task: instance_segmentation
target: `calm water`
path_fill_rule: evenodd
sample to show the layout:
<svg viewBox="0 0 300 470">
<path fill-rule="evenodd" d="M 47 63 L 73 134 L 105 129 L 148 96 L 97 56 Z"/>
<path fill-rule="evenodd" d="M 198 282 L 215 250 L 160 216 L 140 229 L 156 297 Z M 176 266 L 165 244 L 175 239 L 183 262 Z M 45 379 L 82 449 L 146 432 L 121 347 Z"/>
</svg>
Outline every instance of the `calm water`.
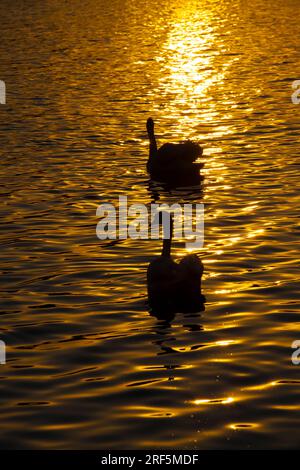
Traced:
<svg viewBox="0 0 300 470">
<path fill-rule="evenodd" d="M 300 338 L 299 293 L 299 154 L 300 106 L 291 104 L 292 81 L 299 78 L 299 0 L 256 0 L 148 1 L 134 0 L 12 1 L 1 1 L 1 45 L 0 78 L 7 84 L 7 106 L 0 105 L 2 291 L 0 337 L 7 345 L 7 365 L 1 365 L 1 448 L 177 448 L 181 449 L 295 447 L 300 446 L 300 366 L 291 365 L 291 342 Z M 116 202 L 118 195 L 127 195 L 130 202 L 150 203 L 158 195 L 161 202 L 205 202 L 205 247 L 198 253 L 204 261 L 203 292 L 206 297 L 205 311 L 196 315 L 178 314 L 170 323 L 160 321 L 148 313 L 145 281 L 147 265 L 160 250 L 161 242 L 128 240 L 111 243 L 96 239 L 96 207 L 102 202 Z M 185 138 L 200 139 L 205 149 L 205 180 L 201 191 L 150 191 L 145 166 L 148 148 L 144 122 L 150 114 L 156 121 L 160 143 Z M 186 253 L 183 242 L 174 243 L 174 256 L 179 258 Z"/>
</svg>

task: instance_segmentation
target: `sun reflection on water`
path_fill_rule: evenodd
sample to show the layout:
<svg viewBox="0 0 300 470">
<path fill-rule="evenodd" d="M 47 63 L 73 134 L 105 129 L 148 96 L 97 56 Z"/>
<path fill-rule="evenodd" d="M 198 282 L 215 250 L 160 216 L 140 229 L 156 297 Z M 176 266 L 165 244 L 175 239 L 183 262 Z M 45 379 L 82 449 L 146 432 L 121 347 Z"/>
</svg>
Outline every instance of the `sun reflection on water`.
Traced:
<svg viewBox="0 0 300 470">
<path fill-rule="evenodd" d="M 196 405 L 224 405 L 233 403 L 236 399 L 233 397 L 225 397 L 227 398 L 209 399 L 197 399 L 192 402 Z"/>
<path fill-rule="evenodd" d="M 156 59 L 165 67 L 160 82 L 161 91 L 166 98 L 164 109 L 166 115 L 176 122 L 176 133 L 179 137 L 192 135 L 193 139 L 204 140 L 210 123 L 215 123 L 218 112 L 216 104 L 216 99 L 222 99 L 222 87 L 227 71 L 237 58 L 229 57 L 222 61 L 222 65 L 216 70 L 215 64 L 220 53 L 214 46 L 216 39 L 215 31 L 211 23 L 212 10 L 204 4 L 200 9 L 197 2 L 184 2 L 181 6 L 177 6 L 172 25 L 167 40 L 162 48 L 161 56 Z M 215 137 L 220 137 L 224 135 L 228 135 L 233 132 L 226 120 L 230 121 L 231 115 L 229 110 L 228 115 L 223 116 L 224 122 L 213 129 Z M 220 151 L 218 146 L 215 150 Z"/>
<path fill-rule="evenodd" d="M 5 2 L 1 64 L 7 80 L 17 85 L 9 108 L 3 108 L 1 140 L 2 202 L 1 248 L 3 259 L 1 326 L 3 335 L 9 335 L 10 359 L 4 367 L 1 393 L 7 406 L 1 422 L 7 431 L 2 437 L 10 447 L 61 448 L 129 448 L 135 445 L 141 448 L 207 448 L 262 444 L 261 435 L 273 446 L 299 444 L 299 434 L 287 431 L 299 427 L 299 385 L 297 367 L 291 366 L 291 341 L 298 338 L 299 328 L 299 216 L 299 115 L 290 102 L 290 80 L 299 64 L 299 22 L 289 2 L 262 1 L 189 0 L 161 2 L 157 13 L 157 2 L 133 0 L 108 2 L 86 1 L 84 10 L 75 1 L 71 17 L 67 2 L 50 1 L 15 16 L 14 2 Z M 206 311 L 178 313 L 174 318 L 158 319 L 151 315 L 147 301 L 146 272 L 148 264 L 161 250 L 161 242 L 126 239 L 101 242 L 95 238 L 96 208 L 102 202 L 116 202 L 118 195 L 129 195 L 131 199 L 148 205 L 151 200 L 205 202 L 205 242 L 202 250 L 192 250 L 204 260 L 203 290 Z M 189 138 L 199 140 L 204 149 L 204 180 L 200 188 L 182 192 L 150 187 L 145 166 L 149 151 L 144 121 L 151 114 L 157 122 L 158 143 Z M 172 247 L 175 259 L 187 255 L 183 240 L 177 240 Z"/>
</svg>

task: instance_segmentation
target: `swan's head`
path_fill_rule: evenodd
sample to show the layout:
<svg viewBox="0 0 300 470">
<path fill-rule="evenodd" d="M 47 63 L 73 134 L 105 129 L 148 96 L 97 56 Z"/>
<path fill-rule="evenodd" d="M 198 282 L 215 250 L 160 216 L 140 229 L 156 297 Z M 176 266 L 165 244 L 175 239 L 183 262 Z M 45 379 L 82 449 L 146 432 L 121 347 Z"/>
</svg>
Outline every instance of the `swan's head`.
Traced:
<svg viewBox="0 0 300 470">
<path fill-rule="evenodd" d="M 147 120 L 147 122 L 146 126 L 148 134 L 151 134 L 151 136 L 154 132 L 154 122 L 152 118 L 150 116 Z"/>
</svg>

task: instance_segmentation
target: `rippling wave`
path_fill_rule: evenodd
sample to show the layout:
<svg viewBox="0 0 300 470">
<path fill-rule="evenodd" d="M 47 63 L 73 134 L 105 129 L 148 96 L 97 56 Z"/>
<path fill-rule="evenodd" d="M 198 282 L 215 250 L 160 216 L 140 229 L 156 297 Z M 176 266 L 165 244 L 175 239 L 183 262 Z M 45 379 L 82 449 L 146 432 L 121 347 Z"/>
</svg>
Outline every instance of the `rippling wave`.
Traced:
<svg viewBox="0 0 300 470">
<path fill-rule="evenodd" d="M 0 337 L 7 345 L 7 365 L 0 365 L 2 413 L 1 448 L 82 448 L 179 448 L 183 449 L 299 447 L 299 368 L 291 363 L 291 343 L 299 337 L 299 107 L 291 103 L 292 82 L 299 77 L 299 25 L 296 0 L 262 0 L 148 1 L 146 9 L 140 0 L 84 1 L 72 0 L 72 6 L 53 0 L 30 7 L 23 1 L 16 10 L 12 2 L 2 1 L 1 79 L 7 83 L 7 106 L 0 105 L 1 118 L 1 294 Z M 96 238 L 96 207 L 103 202 L 116 202 L 119 195 L 127 195 L 130 202 L 205 202 L 205 246 L 198 253 L 205 266 L 202 288 L 206 298 L 205 311 L 198 314 L 177 314 L 172 320 L 160 320 L 149 314 L 146 293 L 146 272 L 149 261 L 160 252 L 160 241 L 134 240 L 101 241 Z M 160 143 L 186 138 L 198 139 L 204 147 L 205 168 L 202 187 L 174 191 L 150 184 L 145 170 L 148 148 L 144 122 L 150 114 L 156 120 Z M 174 243 L 174 256 L 180 259 L 185 253 L 184 243 Z"/>
</svg>

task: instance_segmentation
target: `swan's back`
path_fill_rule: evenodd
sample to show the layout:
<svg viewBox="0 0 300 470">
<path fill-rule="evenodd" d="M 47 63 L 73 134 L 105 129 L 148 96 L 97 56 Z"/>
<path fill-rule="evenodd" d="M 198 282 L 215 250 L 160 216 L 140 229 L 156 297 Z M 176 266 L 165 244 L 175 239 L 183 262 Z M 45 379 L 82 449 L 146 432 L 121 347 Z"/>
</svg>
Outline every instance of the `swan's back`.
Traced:
<svg viewBox="0 0 300 470">
<path fill-rule="evenodd" d="M 176 293 L 179 290 L 182 283 L 179 266 L 169 257 L 159 256 L 148 265 L 147 275 L 148 298 L 151 309 L 156 311 L 161 310 L 170 311 L 174 309 L 174 301 L 176 301 Z"/>
<path fill-rule="evenodd" d="M 171 258 L 161 256 L 152 261 L 148 267 L 147 278 L 149 304 L 152 310 L 157 313 L 178 312 L 196 312 L 204 310 L 203 304 L 205 299 L 201 292 L 201 277 L 203 273 L 203 265 L 197 255 L 190 254 L 183 258 L 179 264 L 175 263 Z"/>
<path fill-rule="evenodd" d="M 196 254 L 191 254 L 187 255 L 181 260 L 179 266 L 183 269 L 185 273 L 185 277 L 188 277 L 193 276 L 193 277 L 197 276 L 201 277 L 203 273 L 204 267 L 203 269 L 203 264 L 202 262 Z"/>
<path fill-rule="evenodd" d="M 187 186 L 198 185 L 201 181 L 200 168 L 205 165 L 202 163 L 193 163 L 202 153 L 201 147 L 197 144 L 190 142 L 186 143 L 178 144 L 166 143 L 157 151 L 157 155 L 147 163 L 147 169 L 153 180 L 162 181 L 173 185 L 174 186 Z"/>
<path fill-rule="evenodd" d="M 157 160 L 159 160 L 161 164 L 173 166 L 184 166 L 189 165 L 195 161 L 202 155 L 202 149 L 200 145 L 191 141 L 187 141 L 176 144 L 172 143 L 167 143 L 163 145 L 158 149 L 157 154 Z"/>
<path fill-rule="evenodd" d="M 148 291 L 153 293 L 161 291 L 168 292 L 172 290 L 177 286 L 179 277 L 178 275 L 179 267 L 170 257 L 164 256 L 159 256 L 149 263 L 147 273 L 147 277 Z"/>
</svg>

